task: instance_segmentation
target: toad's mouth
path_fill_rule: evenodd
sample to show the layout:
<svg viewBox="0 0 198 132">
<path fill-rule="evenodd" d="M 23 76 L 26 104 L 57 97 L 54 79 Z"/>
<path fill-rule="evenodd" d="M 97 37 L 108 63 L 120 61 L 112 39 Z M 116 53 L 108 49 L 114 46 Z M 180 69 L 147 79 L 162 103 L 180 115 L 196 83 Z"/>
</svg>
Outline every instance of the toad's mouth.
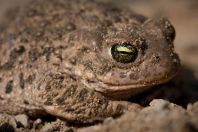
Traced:
<svg viewBox="0 0 198 132">
<path fill-rule="evenodd" d="M 134 95 L 141 92 L 142 91 L 156 85 L 162 84 L 167 82 L 173 78 L 174 77 L 175 77 L 179 70 L 179 69 L 172 71 L 168 73 L 160 78 L 155 78 L 151 80 L 139 81 L 135 83 L 123 84 L 118 84 L 106 83 L 101 80 L 98 79 L 99 83 L 98 87 L 94 87 L 96 91 L 106 95 L 113 96 L 119 94 L 119 95 L 126 94 Z"/>
</svg>

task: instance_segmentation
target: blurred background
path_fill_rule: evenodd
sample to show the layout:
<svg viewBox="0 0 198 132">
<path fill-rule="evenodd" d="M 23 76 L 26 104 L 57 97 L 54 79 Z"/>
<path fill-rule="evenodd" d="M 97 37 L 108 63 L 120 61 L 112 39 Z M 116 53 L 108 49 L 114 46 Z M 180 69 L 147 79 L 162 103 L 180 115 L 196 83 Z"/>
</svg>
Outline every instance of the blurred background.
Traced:
<svg viewBox="0 0 198 132">
<path fill-rule="evenodd" d="M 168 17 L 174 26 L 176 30 L 175 50 L 180 56 L 183 67 L 180 73 L 177 77 L 178 77 L 182 80 L 183 94 L 189 91 L 188 95 L 181 96 L 181 97 L 177 99 L 181 101 L 181 98 L 185 98 L 185 103 L 189 102 L 193 102 L 198 100 L 198 0 L 108 0 L 111 2 L 116 4 L 122 8 L 127 7 L 136 12 L 144 15 L 149 17 L 164 16 Z M 28 0 L 0 0 L 0 22 L 5 21 L 6 11 L 11 8 L 21 6 L 28 2 Z M 171 96 L 175 97 L 175 93 L 177 93 L 181 88 L 174 91 L 176 92 Z M 193 89 L 192 91 L 189 89 Z M 102 1 L 108 1 L 104 0 Z"/>
</svg>

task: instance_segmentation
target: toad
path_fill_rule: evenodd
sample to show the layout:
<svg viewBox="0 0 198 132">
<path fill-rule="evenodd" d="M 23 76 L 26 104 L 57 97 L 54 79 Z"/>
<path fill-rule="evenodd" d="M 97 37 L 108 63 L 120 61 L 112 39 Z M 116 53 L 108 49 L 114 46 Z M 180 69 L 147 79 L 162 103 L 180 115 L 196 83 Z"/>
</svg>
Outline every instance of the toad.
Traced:
<svg viewBox="0 0 198 132">
<path fill-rule="evenodd" d="M 44 114 L 50 114 L 70 121 L 83 122 L 91 122 L 109 117 L 115 117 L 120 115 L 127 110 L 136 110 L 141 109 L 139 105 L 124 100 L 145 90 L 155 85 L 166 82 L 176 75 L 180 66 L 179 56 L 174 52 L 173 42 L 175 37 L 175 32 L 174 28 L 168 19 L 162 17 L 152 19 L 135 13 L 125 8 L 119 8 L 111 5 L 111 4 L 88 0 L 34 0 L 19 10 L 12 12 L 10 20 L 0 34 L 0 112 L 11 114 L 26 113 L 32 116 L 36 116 Z"/>
</svg>

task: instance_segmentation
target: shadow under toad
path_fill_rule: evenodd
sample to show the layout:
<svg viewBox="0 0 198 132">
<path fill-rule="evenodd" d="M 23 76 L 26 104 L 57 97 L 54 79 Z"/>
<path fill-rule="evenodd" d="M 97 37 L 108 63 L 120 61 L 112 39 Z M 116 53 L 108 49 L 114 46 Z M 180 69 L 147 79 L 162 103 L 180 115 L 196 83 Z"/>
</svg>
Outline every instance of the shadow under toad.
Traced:
<svg viewBox="0 0 198 132">
<path fill-rule="evenodd" d="M 144 106 L 146 106 L 154 99 L 162 99 L 167 100 L 171 102 L 182 106 L 185 107 L 190 103 L 194 103 L 194 102 L 198 101 L 198 76 L 196 79 L 195 74 L 196 73 L 186 67 L 182 67 L 181 71 L 179 72 L 177 76 L 167 83 L 156 86 L 153 88 L 141 94 L 130 98 L 130 101 L 138 103 Z"/>
</svg>

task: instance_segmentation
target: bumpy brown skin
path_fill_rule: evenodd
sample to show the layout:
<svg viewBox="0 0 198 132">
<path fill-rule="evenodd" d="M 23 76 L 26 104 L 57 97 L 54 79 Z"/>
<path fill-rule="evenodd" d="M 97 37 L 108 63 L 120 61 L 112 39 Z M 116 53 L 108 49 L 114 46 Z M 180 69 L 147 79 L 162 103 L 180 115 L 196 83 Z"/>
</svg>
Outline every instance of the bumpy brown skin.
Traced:
<svg viewBox="0 0 198 132">
<path fill-rule="evenodd" d="M 153 85 L 165 82 L 174 76 L 180 65 L 178 57 L 173 51 L 173 42 L 175 35 L 174 29 L 167 19 L 161 18 L 152 20 L 140 15 L 134 13 L 126 9 L 121 9 L 113 7 L 109 4 L 105 4 L 89 0 L 35 0 L 15 14 L 15 19 L 10 20 L 7 27 L 0 34 L 0 112 L 4 112 L 12 114 L 26 112 L 32 115 L 37 115 L 47 113 L 64 118 L 71 121 L 88 122 L 102 119 L 106 117 L 119 115 L 128 109 L 139 109 L 138 105 L 122 101 L 113 101 L 110 97 L 116 99 L 124 98 L 137 93 Z M 134 62 L 126 64 L 116 62 L 112 57 L 110 51 L 112 45 L 116 43 L 123 43 L 125 42 L 132 44 L 138 49 L 138 57 Z"/>
</svg>

